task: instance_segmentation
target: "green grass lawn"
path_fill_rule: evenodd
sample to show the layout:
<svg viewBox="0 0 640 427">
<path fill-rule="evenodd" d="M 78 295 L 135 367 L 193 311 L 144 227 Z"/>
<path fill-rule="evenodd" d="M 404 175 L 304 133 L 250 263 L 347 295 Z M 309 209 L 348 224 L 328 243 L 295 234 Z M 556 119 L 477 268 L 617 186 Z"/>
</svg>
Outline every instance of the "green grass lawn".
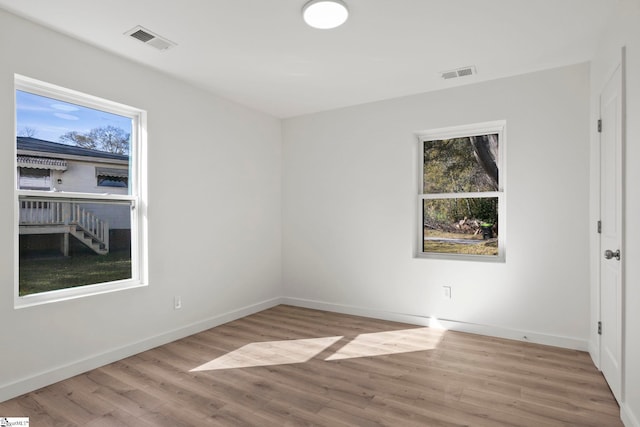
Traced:
<svg viewBox="0 0 640 427">
<path fill-rule="evenodd" d="M 424 252 L 445 253 L 481 255 L 498 255 L 497 241 L 488 241 L 487 243 L 469 244 L 455 243 L 435 241 L 424 241 Z"/>
<path fill-rule="evenodd" d="M 131 256 L 126 250 L 121 252 L 112 252 L 106 255 L 84 254 L 79 254 L 68 257 L 38 258 L 21 257 L 19 269 L 19 296 L 92 284 L 102 283 L 131 278 Z"/>
</svg>

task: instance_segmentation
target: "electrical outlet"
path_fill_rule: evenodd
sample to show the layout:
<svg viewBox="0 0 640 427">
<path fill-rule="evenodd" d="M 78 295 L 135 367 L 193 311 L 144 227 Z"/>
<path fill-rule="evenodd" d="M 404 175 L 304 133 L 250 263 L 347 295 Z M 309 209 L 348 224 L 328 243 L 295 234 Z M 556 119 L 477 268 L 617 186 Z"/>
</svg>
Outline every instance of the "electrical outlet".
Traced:
<svg viewBox="0 0 640 427">
<path fill-rule="evenodd" d="M 451 287 L 449 286 L 444 286 L 442 287 L 443 297 L 447 299 L 451 299 Z"/>
<path fill-rule="evenodd" d="M 176 309 L 177 310 L 182 308 L 181 296 L 174 296 L 174 309 Z"/>
</svg>

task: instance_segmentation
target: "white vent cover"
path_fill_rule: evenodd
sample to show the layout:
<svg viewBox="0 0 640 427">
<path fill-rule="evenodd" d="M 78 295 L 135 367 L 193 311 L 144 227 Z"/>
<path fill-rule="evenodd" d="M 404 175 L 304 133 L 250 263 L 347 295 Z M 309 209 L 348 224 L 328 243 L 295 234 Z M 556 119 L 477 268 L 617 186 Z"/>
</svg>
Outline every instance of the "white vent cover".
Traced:
<svg viewBox="0 0 640 427">
<path fill-rule="evenodd" d="M 150 31 L 145 28 L 140 26 L 136 26 L 130 30 L 124 33 L 124 34 L 142 42 L 157 49 L 162 51 L 167 50 L 177 45 L 177 44 Z"/>
<path fill-rule="evenodd" d="M 475 66 L 468 66 L 452 70 L 444 71 L 440 73 L 442 78 L 446 80 L 455 78 L 468 76 L 477 74 Z"/>
</svg>

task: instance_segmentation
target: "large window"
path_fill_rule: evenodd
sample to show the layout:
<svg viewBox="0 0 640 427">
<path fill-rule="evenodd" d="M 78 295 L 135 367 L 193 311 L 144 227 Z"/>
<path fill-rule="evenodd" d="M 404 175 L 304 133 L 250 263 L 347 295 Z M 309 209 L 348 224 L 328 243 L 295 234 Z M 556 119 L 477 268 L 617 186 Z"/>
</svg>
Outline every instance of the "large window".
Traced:
<svg viewBox="0 0 640 427">
<path fill-rule="evenodd" d="M 142 285 L 145 281 L 144 232 L 144 111 L 17 75 L 15 80 L 16 118 L 16 272 L 15 305 L 19 307 L 105 292 Z"/>
<path fill-rule="evenodd" d="M 505 257 L 505 208 L 504 185 L 505 177 L 503 164 L 505 140 L 504 122 L 493 122 L 454 128 L 441 129 L 419 133 L 420 171 L 420 193 L 418 197 L 419 236 L 418 255 L 424 257 L 461 259 L 492 260 L 502 261 Z"/>
</svg>

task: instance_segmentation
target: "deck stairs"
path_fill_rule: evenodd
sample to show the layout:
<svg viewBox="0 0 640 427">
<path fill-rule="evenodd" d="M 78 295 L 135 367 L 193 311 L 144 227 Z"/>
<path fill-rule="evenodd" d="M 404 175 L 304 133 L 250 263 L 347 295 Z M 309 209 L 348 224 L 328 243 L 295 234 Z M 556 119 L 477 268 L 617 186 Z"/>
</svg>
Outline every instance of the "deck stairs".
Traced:
<svg viewBox="0 0 640 427">
<path fill-rule="evenodd" d="M 105 255 L 109 253 L 108 243 L 96 236 L 91 232 L 89 230 L 85 230 L 82 226 L 78 225 L 71 225 L 70 228 L 70 234 L 87 247 L 97 254 L 101 255 Z"/>
</svg>

